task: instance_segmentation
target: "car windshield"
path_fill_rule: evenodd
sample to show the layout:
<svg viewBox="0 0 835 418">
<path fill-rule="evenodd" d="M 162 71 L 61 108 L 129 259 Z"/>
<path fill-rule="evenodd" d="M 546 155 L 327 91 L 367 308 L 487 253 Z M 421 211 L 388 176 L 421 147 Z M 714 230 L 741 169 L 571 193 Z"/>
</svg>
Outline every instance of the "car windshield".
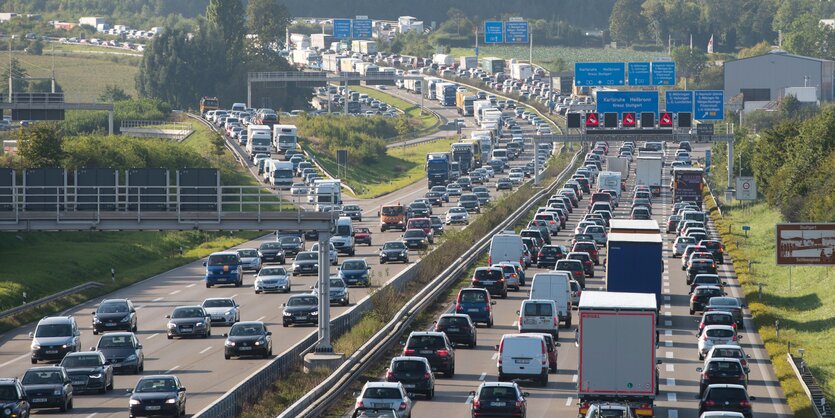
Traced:
<svg viewBox="0 0 835 418">
<path fill-rule="evenodd" d="M 19 397 L 16 390 L 14 385 L 8 384 L 0 385 L 0 401 L 5 402 L 17 402 Z"/>
<path fill-rule="evenodd" d="M 314 252 L 303 252 L 296 255 L 295 261 L 302 261 L 317 260 L 318 254 Z"/>
<path fill-rule="evenodd" d="M 343 207 L 343 210 L 348 211 L 354 211 L 361 210 L 359 206 L 355 205 L 347 205 Z"/>
<path fill-rule="evenodd" d="M 402 215 L 403 213 L 403 207 L 399 206 L 395 206 L 397 207 L 383 207 L 382 210 L 382 215 L 387 216 L 395 216 Z"/>
<path fill-rule="evenodd" d="M 213 266 L 235 264 L 237 264 L 237 256 L 232 254 L 222 254 L 220 255 L 211 255 L 208 260 L 208 265 Z"/>
<path fill-rule="evenodd" d="M 262 335 L 264 332 L 263 325 L 250 323 L 244 324 L 234 324 L 229 333 L 230 336 L 247 336 Z"/>
<path fill-rule="evenodd" d="M 477 269 L 474 274 L 474 279 L 483 280 L 500 280 L 503 276 L 502 272 L 494 269 Z"/>
<path fill-rule="evenodd" d="M 698 289 L 697 287 L 697 292 L 696 292 L 698 296 L 706 297 L 721 296 L 722 292 L 720 289 Z"/>
<path fill-rule="evenodd" d="M 401 242 L 388 242 L 384 244 L 383 249 L 384 250 L 399 250 L 406 249 L 406 245 Z"/>
<path fill-rule="evenodd" d="M 421 238 L 425 237 L 425 234 L 423 230 L 407 230 L 404 234 L 404 238 Z"/>
<path fill-rule="evenodd" d="M 486 292 L 480 291 L 462 291 L 460 301 L 466 303 L 471 303 L 486 302 L 487 300 Z"/>
<path fill-rule="evenodd" d="M 54 384 L 63 384 L 63 378 L 62 373 L 58 370 L 51 370 L 35 371 L 31 370 L 26 372 L 21 382 L 25 385 Z M 0 398 L 2 398 L 2 389 L 0 389 Z"/>
<path fill-rule="evenodd" d="M 384 399 L 401 399 L 401 395 L 400 391 L 396 388 L 389 388 L 387 387 L 383 388 L 374 387 L 366 389 L 363 395 L 363 398 Z"/>
<path fill-rule="evenodd" d="M 264 268 L 259 272 L 259 276 L 286 276 L 287 274 L 285 269 L 284 268 L 276 267 L 272 267 L 270 268 Z"/>
<path fill-rule="evenodd" d="M 279 237 L 279 242 L 282 244 L 298 244 L 302 242 L 301 238 L 297 236 L 287 236 L 283 237 Z"/>
<path fill-rule="evenodd" d="M 138 382 L 134 392 L 172 392 L 177 391 L 178 387 L 174 379 L 168 378 L 144 378 Z"/>
<path fill-rule="evenodd" d="M 258 251 L 253 249 L 249 249 L 245 250 L 239 250 L 237 254 L 241 257 L 258 257 L 259 255 Z"/>
<path fill-rule="evenodd" d="M 427 219 L 422 219 L 420 220 L 412 220 L 410 223 L 410 227 L 417 228 L 430 228 L 431 226 L 431 221 Z"/>
<path fill-rule="evenodd" d="M 294 297 L 289 300 L 287 304 L 289 306 L 317 306 L 318 304 L 317 298 L 314 296 L 302 296 L 300 297 Z"/>
<path fill-rule="evenodd" d="M 435 335 L 419 335 L 415 336 L 410 336 L 407 346 L 408 348 L 417 349 L 439 349 L 444 348 L 445 345 L 442 337 Z"/>
<path fill-rule="evenodd" d="M 446 317 L 441 317 L 439 321 L 439 325 L 446 326 L 468 326 L 469 324 L 467 318 L 461 317 L 457 317 L 450 316 Z"/>
<path fill-rule="evenodd" d="M 98 349 L 107 348 L 133 348 L 133 342 L 131 337 L 127 335 L 105 335 L 100 338 L 98 345 Z"/>
<path fill-rule="evenodd" d="M 355 229 L 355 233 L 360 234 L 358 233 L 366 234 L 370 233 L 370 232 L 369 228 L 360 227 L 362 228 L 357 228 Z"/>
<path fill-rule="evenodd" d="M 707 337 L 718 338 L 729 338 L 734 335 L 734 331 L 730 329 L 718 328 L 716 329 L 708 329 L 706 333 Z"/>
<path fill-rule="evenodd" d="M 516 391 L 513 387 L 499 386 L 491 386 L 482 388 L 479 394 L 479 398 L 483 399 L 492 400 L 497 400 L 514 401 L 517 399 L 517 395 Z"/>
<path fill-rule="evenodd" d="M 730 298 L 712 298 L 709 302 L 711 306 L 739 307 L 736 299 Z"/>
<path fill-rule="evenodd" d="M 714 358 L 738 358 L 740 359 L 744 357 L 740 349 L 726 348 L 714 348 L 712 354 Z"/>
<path fill-rule="evenodd" d="M 402 360 L 400 361 L 395 361 L 392 369 L 396 372 L 402 372 L 406 373 L 413 372 L 426 372 L 426 367 L 425 363 L 419 361 L 409 360 Z"/>
<path fill-rule="evenodd" d="M 709 372 L 727 373 L 731 373 L 740 374 L 742 371 L 739 363 L 730 361 L 711 361 L 708 368 Z"/>
<path fill-rule="evenodd" d="M 269 242 L 261 244 L 259 248 L 262 250 L 267 249 L 280 249 L 281 247 L 280 243 L 276 242 Z"/>
<path fill-rule="evenodd" d="M 579 261 L 573 260 L 559 260 L 556 265 L 555 270 L 564 270 L 568 271 L 577 270 L 582 270 L 582 265 Z"/>
<path fill-rule="evenodd" d="M 64 337 L 72 335 L 72 328 L 70 324 L 44 324 L 38 326 L 34 336 L 39 337 Z"/>
<path fill-rule="evenodd" d="M 449 213 L 466 213 L 466 211 L 464 208 L 456 207 L 452 207 L 454 208 L 450 208 Z"/>
<path fill-rule="evenodd" d="M 96 313 L 102 313 L 106 314 L 113 313 L 126 313 L 129 311 L 127 303 L 123 302 L 112 302 L 108 303 L 104 303 L 99 306 Z"/>
<path fill-rule="evenodd" d="M 99 355 L 79 355 L 75 356 L 68 356 L 61 362 L 61 366 L 67 368 L 99 367 L 103 364 Z"/>
<path fill-rule="evenodd" d="M 232 299 L 210 299 L 204 301 L 203 306 L 204 308 L 227 307 L 233 307 L 234 303 Z"/>
<path fill-rule="evenodd" d="M 204 317 L 204 313 L 202 309 L 194 307 L 192 308 L 179 308 L 175 309 L 172 315 L 172 318 L 200 318 Z"/>
<path fill-rule="evenodd" d="M 553 316 L 553 313 L 551 304 L 545 303 L 526 303 L 523 312 L 525 316 Z"/>
<path fill-rule="evenodd" d="M 592 243 L 577 243 L 574 248 L 578 251 L 582 251 L 587 252 L 595 250 L 595 245 Z"/>
<path fill-rule="evenodd" d="M 742 400 L 747 399 L 743 389 L 719 387 L 710 389 L 707 398 L 719 404 L 725 402 L 737 404 Z"/>
<path fill-rule="evenodd" d="M 347 261 L 342 264 L 342 270 L 365 270 L 367 265 L 363 260 L 353 260 L 351 261 Z"/>
</svg>

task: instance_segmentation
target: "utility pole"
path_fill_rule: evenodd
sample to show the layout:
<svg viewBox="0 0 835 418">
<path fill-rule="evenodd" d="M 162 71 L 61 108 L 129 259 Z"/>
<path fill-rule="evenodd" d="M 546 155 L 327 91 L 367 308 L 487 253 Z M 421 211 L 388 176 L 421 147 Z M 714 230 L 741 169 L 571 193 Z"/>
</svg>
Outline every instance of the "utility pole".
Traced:
<svg viewBox="0 0 835 418">
<path fill-rule="evenodd" d="M 529 62 L 533 67 L 533 31 L 529 29 L 530 46 L 529 53 Z"/>
<path fill-rule="evenodd" d="M 12 42 L 14 35 L 9 36 L 9 46 L 8 50 L 9 62 L 9 67 L 8 90 L 8 96 L 7 101 L 12 104 L 13 88 L 13 73 L 12 64 L 13 60 L 12 55 Z"/>
</svg>

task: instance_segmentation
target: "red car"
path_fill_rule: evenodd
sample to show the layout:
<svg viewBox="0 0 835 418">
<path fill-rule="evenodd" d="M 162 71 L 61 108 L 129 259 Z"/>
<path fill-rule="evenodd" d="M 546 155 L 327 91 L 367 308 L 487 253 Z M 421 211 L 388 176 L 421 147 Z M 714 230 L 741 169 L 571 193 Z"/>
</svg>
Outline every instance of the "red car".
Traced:
<svg viewBox="0 0 835 418">
<path fill-rule="evenodd" d="M 599 265 L 599 255 L 596 242 L 592 241 L 581 241 L 574 243 L 571 252 L 585 252 L 589 254 L 595 265 Z"/>
<path fill-rule="evenodd" d="M 369 228 L 363 227 L 359 227 L 354 230 L 355 234 L 354 238 L 355 240 L 355 244 L 366 244 L 370 247 L 372 244 L 372 240 L 371 236 L 372 234 Z"/>
</svg>

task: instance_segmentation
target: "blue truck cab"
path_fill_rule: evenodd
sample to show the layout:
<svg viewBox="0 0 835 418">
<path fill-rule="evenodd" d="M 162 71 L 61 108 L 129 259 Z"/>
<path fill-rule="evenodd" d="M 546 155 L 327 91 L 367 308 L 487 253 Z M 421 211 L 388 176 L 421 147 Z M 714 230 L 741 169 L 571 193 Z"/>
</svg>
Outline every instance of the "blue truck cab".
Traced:
<svg viewBox="0 0 835 418">
<path fill-rule="evenodd" d="M 207 288 L 221 284 L 232 284 L 236 287 L 241 287 L 243 283 L 243 279 L 242 264 L 237 252 L 233 251 L 219 252 L 213 253 L 208 257 L 207 261 L 203 263 L 206 268 L 205 283 Z"/>
</svg>

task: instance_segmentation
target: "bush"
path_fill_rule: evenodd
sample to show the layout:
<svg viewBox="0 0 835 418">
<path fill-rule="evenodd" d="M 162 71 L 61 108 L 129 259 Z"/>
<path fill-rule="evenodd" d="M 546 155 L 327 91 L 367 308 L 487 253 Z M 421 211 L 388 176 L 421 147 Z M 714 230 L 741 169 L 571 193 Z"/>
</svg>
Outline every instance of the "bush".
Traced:
<svg viewBox="0 0 835 418">
<path fill-rule="evenodd" d="M 135 99 L 133 100 L 118 101 L 114 103 L 114 129 L 117 130 L 123 120 L 167 120 L 171 112 L 171 106 L 167 103 L 157 99 Z M 66 113 L 66 118 L 63 123 L 64 130 L 69 135 L 87 134 L 97 132 L 106 132 L 108 127 L 107 113 L 99 111 L 71 111 Z"/>
<path fill-rule="evenodd" d="M 190 148 L 165 140 L 109 136 L 98 134 L 90 134 L 65 139 L 63 143 L 64 157 L 63 166 L 70 170 L 85 167 L 107 167 L 121 170 L 138 167 L 158 167 L 173 170 L 189 167 L 212 167 L 211 163 Z"/>
<path fill-rule="evenodd" d="M 383 138 L 399 135 L 395 120 L 381 117 L 359 117 L 336 115 L 320 115 L 315 117 L 301 116 L 296 121 L 300 135 L 309 138 L 317 151 L 328 154 L 331 158 L 335 159 L 337 149 L 346 149 L 350 159 L 370 163 L 377 161 L 386 151 L 386 144 Z"/>
</svg>

